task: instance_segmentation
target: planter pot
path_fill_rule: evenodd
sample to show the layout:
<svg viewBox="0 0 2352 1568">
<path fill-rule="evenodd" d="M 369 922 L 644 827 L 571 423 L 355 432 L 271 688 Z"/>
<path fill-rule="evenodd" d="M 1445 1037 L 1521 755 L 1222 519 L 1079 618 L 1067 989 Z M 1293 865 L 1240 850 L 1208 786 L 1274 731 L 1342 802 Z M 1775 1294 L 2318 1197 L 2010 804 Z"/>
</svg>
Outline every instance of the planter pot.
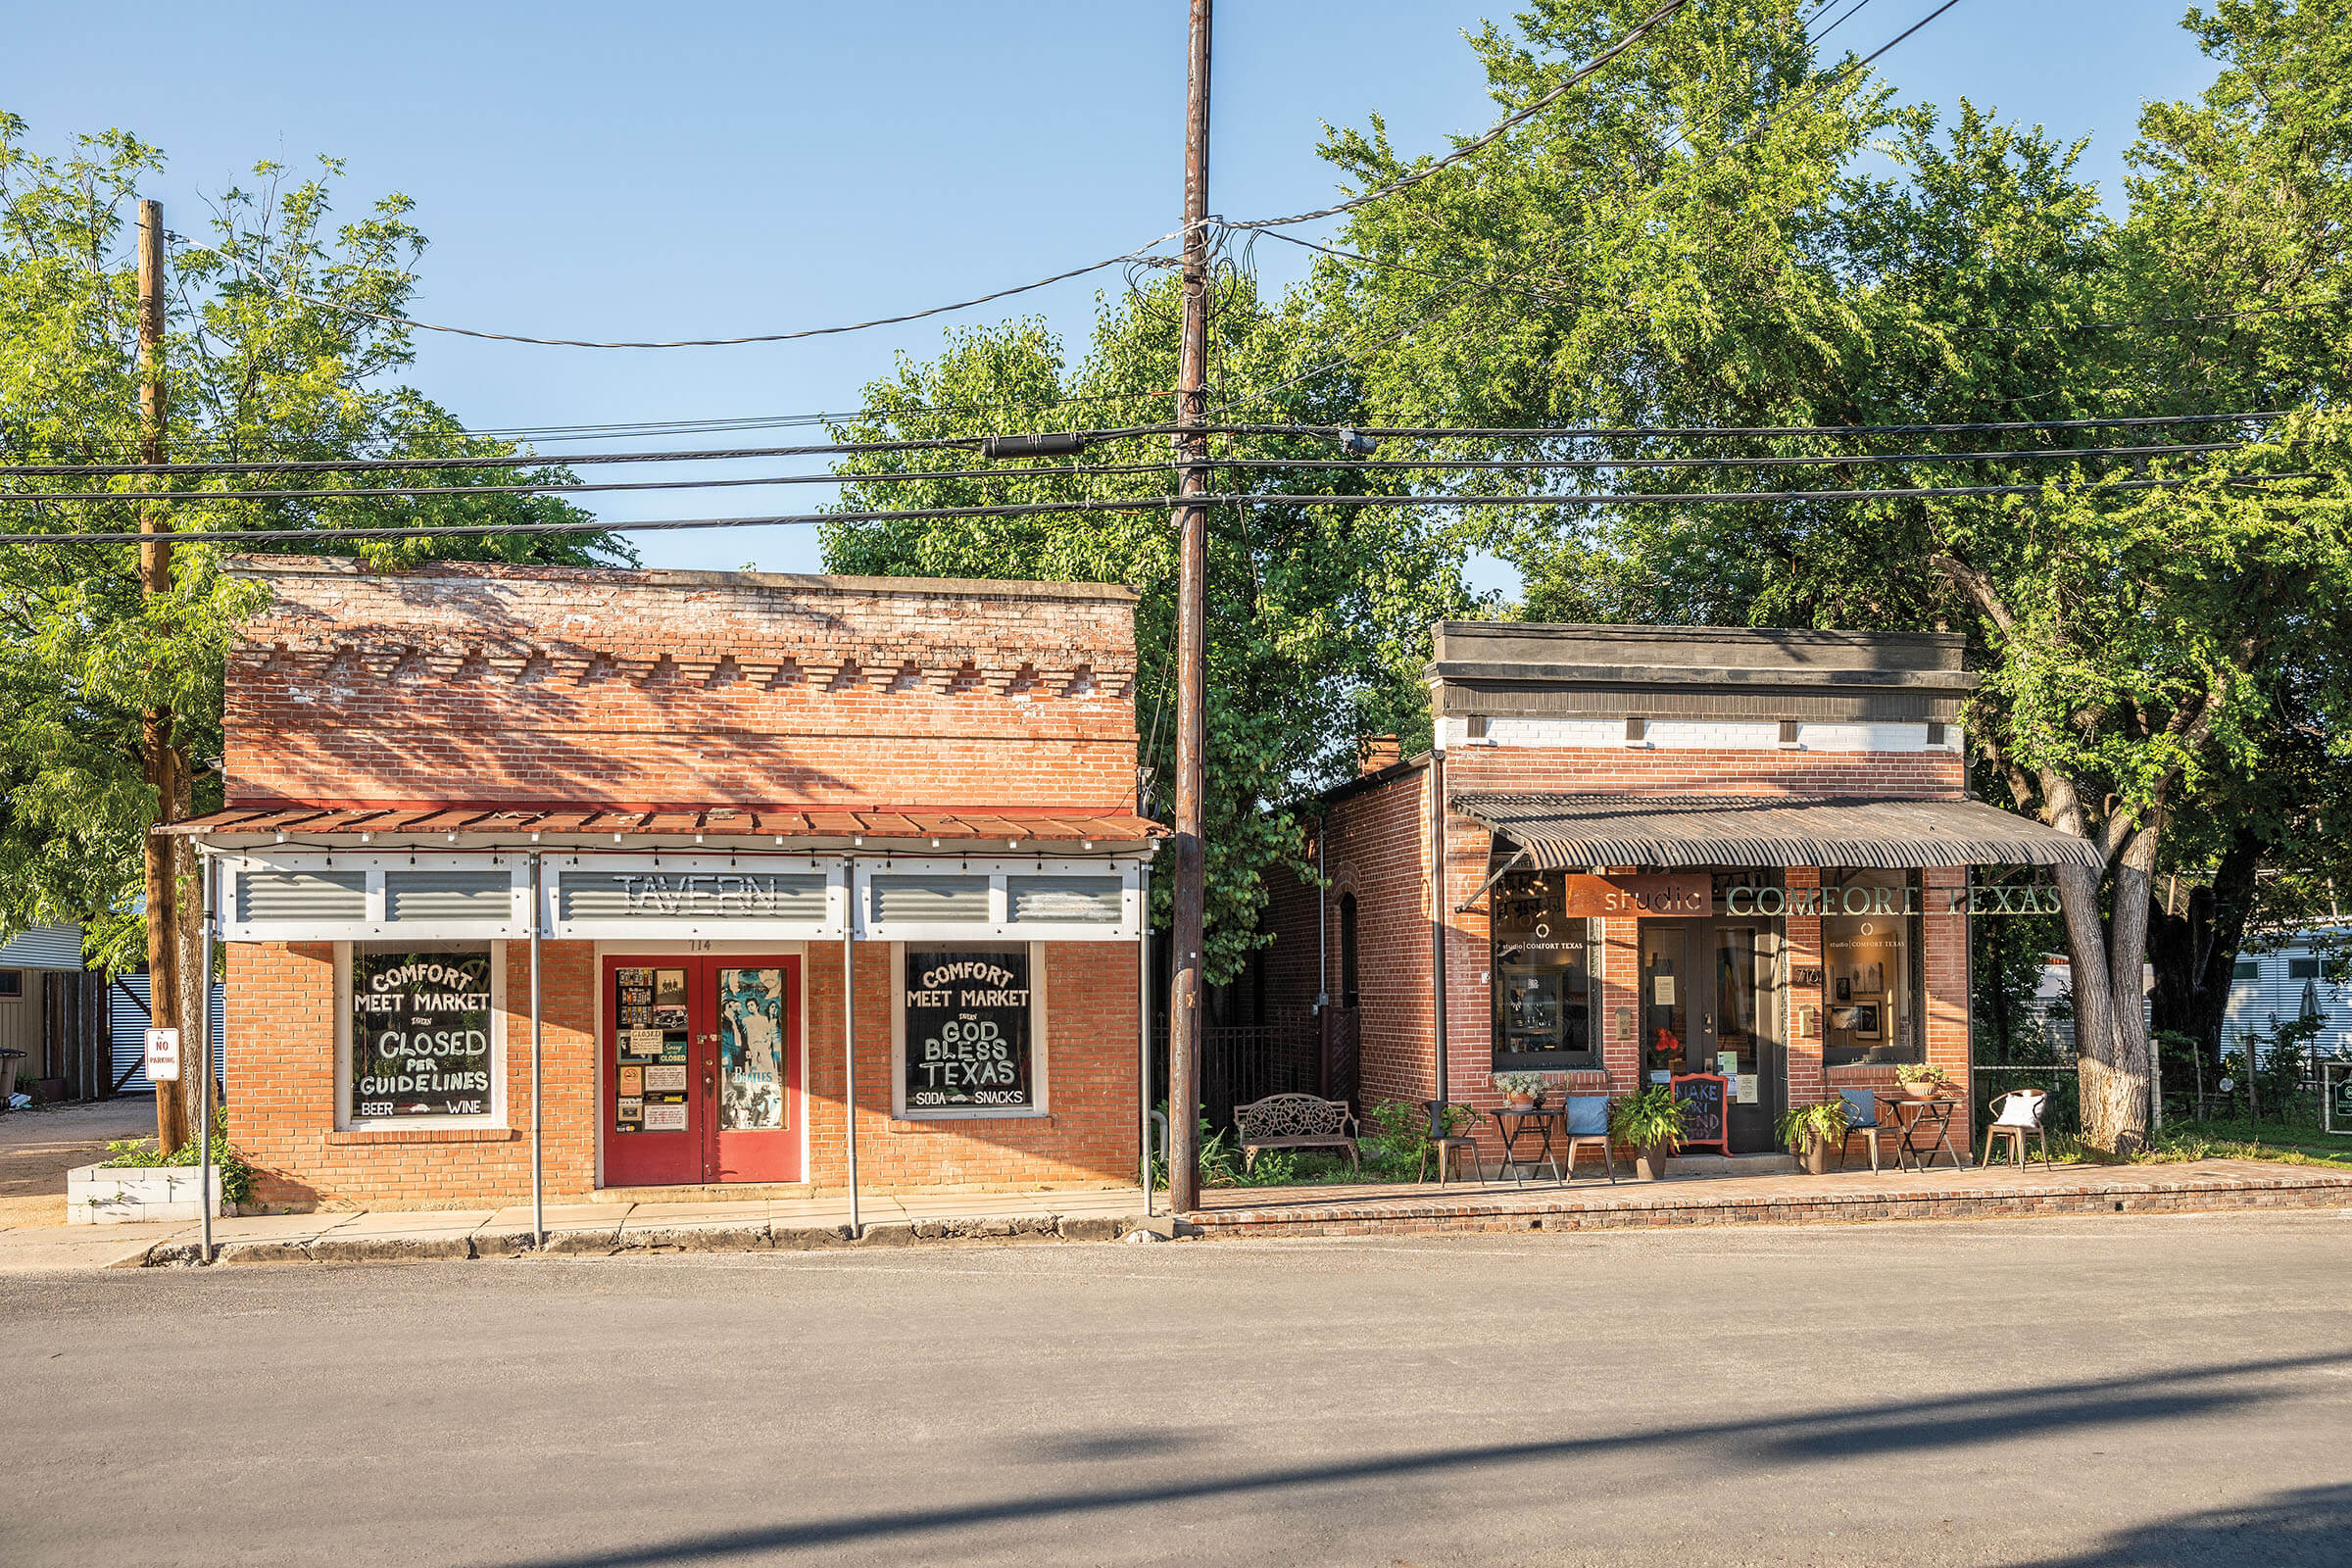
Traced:
<svg viewBox="0 0 2352 1568">
<path fill-rule="evenodd" d="M 1656 1181 L 1664 1176 L 1671 1152 L 1669 1146 L 1662 1144 L 1636 1147 L 1634 1163 L 1636 1179 L 1642 1181 Z"/>
<path fill-rule="evenodd" d="M 199 1173 L 196 1167 L 114 1168 L 93 1164 L 68 1171 L 68 1221 L 76 1225 L 200 1219 Z M 220 1169 L 212 1170 L 211 1195 L 216 1216 L 230 1216 L 236 1209 L 221 1200 Z"/>
<path fill-rule="evenodd" d="M 1934 1100 L 1941 1093 L 1943 1086 L 1930 1083 L 1904 1083 L 1899 1086 L 1904 1094 L 1915 1100 Z"/>
<path fill-rule="evenodd" d="M 1803 1169 L 1808 1173 L 1818 1175 L 1827 1174 L 1829 1170 L 1830 1149 L 1826 1141 L 1816 1137 L 1808 1139 L 1802 1156 Z"/>
<path fill-rule="evenodd" d="M 1506 1098 L 1506 1105 L 1512 1109 L 1531 1109 L 1541 1104 L 1540 1098 L 1526 1095 L 1512 1095 Z"/>
</svg>

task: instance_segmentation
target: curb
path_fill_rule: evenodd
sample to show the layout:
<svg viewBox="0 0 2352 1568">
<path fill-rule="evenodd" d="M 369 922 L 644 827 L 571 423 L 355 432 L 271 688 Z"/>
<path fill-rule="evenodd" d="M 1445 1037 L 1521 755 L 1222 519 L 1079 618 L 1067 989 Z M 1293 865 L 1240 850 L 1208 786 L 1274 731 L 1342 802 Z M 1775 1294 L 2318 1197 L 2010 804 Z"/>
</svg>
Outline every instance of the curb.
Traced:
<svg viewBox="0 0 2352 1568">
<path fill-rule="evenodd" d="M 775 1227 L 768 1224 L 651 1226 L 633 1231 L 619 1225 L 550 1233 L 544 1250 L 547 1255 L 612 1256 L 733 1251 L 795 1251 L 836 1249 L 893 1249 L 922 1246 L 1022 1243 L 1109 1244 L 1153 1224 L 1138 1216 L 1041 1216 L 982 1217 L 871 1224 L 853 1237 L 848 1226 Z M 528 1232 L 505 1231 L 427 1236 L 323 1237 L 308 1243 L 258 1239 L 216 1243 L 215 1264 L 402 1262 L 524 1258 L 537 1250 Z M 164 1241 L 105 1266 L 116 1268 L 201 1267 L 196 1241 Z"/>
</svg>

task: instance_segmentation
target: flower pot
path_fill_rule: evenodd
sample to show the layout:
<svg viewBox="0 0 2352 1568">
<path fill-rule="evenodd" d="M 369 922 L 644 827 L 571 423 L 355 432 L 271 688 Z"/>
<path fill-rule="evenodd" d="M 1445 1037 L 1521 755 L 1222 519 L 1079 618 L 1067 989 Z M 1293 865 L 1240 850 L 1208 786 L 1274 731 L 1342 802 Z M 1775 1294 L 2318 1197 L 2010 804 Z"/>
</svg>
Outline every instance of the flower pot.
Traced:
<svg viewBox="0 0 2352 1568">
<path fill-rule="evenodd" d="M 1905 1095 L 1916 1100 L 1932 1100 L 1937 1098 L 1944 1086 L 1931 1082 L 1906 1082 L 1899 1086 Z"/>
<path fill-rule="evenodd" d="M 1506 1097 L 1506 1105 L 1512 1109 L 1526 1109 L 1533 1108 L 1540 1103 L 1539 1098 L 1524 1094 L 1513 1094 Z"/>
<path fill-rule="evenodd" d="M 1812 1137 L 1807 1140 L 1802 1158 L 1803 1168 L 1808 1173 L 1817 1175 L 1826 1174 L 1829 1170 L 1830 1149 L 1827 1141 L 1818 1137 Z"/>
<path fill-rule="evenodd" d="M 1636 1179 L 1642 1181 L 1660 1180 L 1665 1174 L 1667 1161 L 1670 1156 L 1669 1145 L 1659 1144 L 1636 1147 L 1634 1163 Z"/>
</svg>

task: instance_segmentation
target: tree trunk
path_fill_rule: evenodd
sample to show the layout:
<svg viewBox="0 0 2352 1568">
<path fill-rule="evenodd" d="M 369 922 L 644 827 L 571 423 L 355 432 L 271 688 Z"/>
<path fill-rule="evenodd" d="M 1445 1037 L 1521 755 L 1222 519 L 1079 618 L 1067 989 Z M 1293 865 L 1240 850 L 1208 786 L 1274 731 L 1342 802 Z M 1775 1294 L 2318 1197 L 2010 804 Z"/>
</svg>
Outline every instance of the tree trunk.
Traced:
<svg viewBox="0 0 2352 1568">
<path fill-rule="evenodd" d="M 2231 979 L 2254 903 L 2256 878 L 2266 846 L 2257 832 L 2242 826 L 2234 832 L 2216 868 L 2212 887 L 2192 890 L 2180 914 L 2157 909 L 2151 914 L 2150 955 L 2157 980 L 2152 1002 L 2154 1030 L 2180 1033 L 2198 1041 L 2202 1060 L 2218 1062 Z"/>
</svg>

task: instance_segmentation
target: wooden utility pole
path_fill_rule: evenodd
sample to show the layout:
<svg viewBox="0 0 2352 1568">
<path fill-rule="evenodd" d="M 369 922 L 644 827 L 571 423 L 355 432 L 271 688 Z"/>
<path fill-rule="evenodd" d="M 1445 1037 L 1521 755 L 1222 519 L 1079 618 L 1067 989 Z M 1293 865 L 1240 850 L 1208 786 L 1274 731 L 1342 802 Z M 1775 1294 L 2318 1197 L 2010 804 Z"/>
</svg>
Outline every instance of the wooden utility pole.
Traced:
<svg viewBox="0 0 2352 1568">
<path fill-rule="evenodd" d="M 1177 392 L 1179 497 L 1175 519 L 1179 536 L 1178 668 L 1172 936 L 1173 963 L 1169 1043 L 1169 1174 L 1172 1211 L 1180 1215 L 1199 1207 L 1198 1140 L 1205 891 L 1204 828 L 1206 508 L 1190 499 L 1208 492 L 1205 364 L 1209 252 L 1206 220 L 1208 205 L 1211 0 L 1191 0 L 1185 187 L 1182 335 Z"/>
<path fill-rule="evenodd" d="M 164 464 L 167 412 L 164 372 L 164 230 L 160 202 L 144 199 L 139 203 L 137 255 L 140 463 Z M 180 1022 L 180 956 L 177 935 L 180 889 L 176 886 L 173 842 L 150 830 L 143 841 L 150 1022 L 157 1027 L 174 1027 Z M 142 712 L 142 746 L 145 779 L 156 795 L 154 828 L 173 822 L 182 792 L 177 774 L 172 715 L 168 707 L 153 706 Z M 141 510 L 140 533 L 151 537 L 139 547 L 142 596 L 151 601 L 169 594 L 172 585 L 169 508 L 151 503 Z M 159 1150 L 168 1152 L 185 1147 L 190 1135 L 183 1085 L 162 1084 L 155 1088 Z M 193 1040 L 183 1036 L 183 1051 Z"/>
</svg>

